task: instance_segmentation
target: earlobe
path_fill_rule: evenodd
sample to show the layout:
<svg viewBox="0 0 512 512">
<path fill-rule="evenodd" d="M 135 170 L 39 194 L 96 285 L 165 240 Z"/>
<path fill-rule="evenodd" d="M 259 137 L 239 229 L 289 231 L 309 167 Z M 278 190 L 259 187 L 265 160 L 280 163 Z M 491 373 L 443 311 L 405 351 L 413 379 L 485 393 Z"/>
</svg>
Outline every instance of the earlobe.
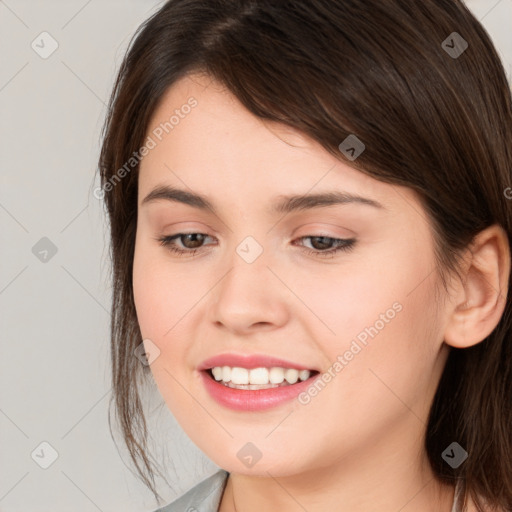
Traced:
<svg viewBox="0 0 512 512">
<path fill-rule="evenodd" d="M 480 232 L 476 237 L 468 249 L 468 258 L 464 264 L 463 282 L 459 282 L 455 296 L 455 302 L 452 302 L 444 337 L 445 343 L 456 348 L 465 348 L 478 344 L 490 335 L 498 324 L 505 309 L 510 271 L 510 249 L 507 234 L 501 226 L 495 224 Z"/>
</svg>

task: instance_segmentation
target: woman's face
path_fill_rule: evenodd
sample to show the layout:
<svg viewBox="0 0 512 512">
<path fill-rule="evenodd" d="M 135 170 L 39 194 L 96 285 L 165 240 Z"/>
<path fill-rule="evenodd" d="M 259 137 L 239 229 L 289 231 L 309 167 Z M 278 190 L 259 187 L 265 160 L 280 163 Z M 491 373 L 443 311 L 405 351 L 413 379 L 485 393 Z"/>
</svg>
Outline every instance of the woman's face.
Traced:
<svg viewBox="0 0 512 512">
<path fill-rule="evenodd" d="M 446 319 L 436 302 L 433 239 L 417 195 L 409 189 L 380 182 L 350 167 L 350 161 L 340 153 L 340 160 L 292 129 L 256 118 L 218 84 L 198 75 L 180 80 L 167 93 L 150 122 L 147 154 L 141 162 L 138 195 L 138 215 L 133 275 L 134 295 L 139 325 L 150 356 L 152 374 L 169 409 L 192 440 L 216 465 L 236 473 L 282 476 L 336 466 L 342 459 L 345 468 L 364 460 L 390 460 L 394 457 L 419 457 L 430 405 L 448 353 L 442 337 Z M 349 194 L 369 199 L 318 206 L 300 199 L 291 203 L 305 208 L 278 209 L 287 196 L 304 197 L 324 193 Z M 287 384 L 265 390 L 233 389 L 209 376 L 202 368 L 220 367 L 215 374 L 237 382 L 277 382 L 284 377 Z M 206 197 L 212 209 L 184 202 L 178 196 L 164 193 L 143 202 L 154 189 L 167 187 Z M 292 383 L 300 369 L 316 370 L 308 380 Z M 339 240 L 353 240 L 353 246 L 326 256 L 322 254 L 343 244 Z M 198 234 L 173 238 L 167 247 L 157 240 L 183 233 Z M 172 247 L 189 252 L 182 255 L 172 252 Z M 243 356 L 263 356 L 248 361 Z"/>
</svg>

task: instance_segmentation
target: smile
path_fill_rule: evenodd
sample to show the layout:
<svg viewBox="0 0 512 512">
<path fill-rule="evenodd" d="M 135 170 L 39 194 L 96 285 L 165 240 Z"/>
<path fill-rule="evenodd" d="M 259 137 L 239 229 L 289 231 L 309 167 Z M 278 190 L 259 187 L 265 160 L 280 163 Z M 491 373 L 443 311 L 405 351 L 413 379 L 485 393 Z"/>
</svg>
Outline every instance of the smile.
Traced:
<svg viewBox="0 0 512 512">
<path fill-rule="evenodd" d="M 241 367 L 217 366 L 210 369 L 211 374 L 214 379 L 231 388 L 242 389 L 265 389 L 292 385 L 299 381 L 304 381 L 310 378 L 311 374 L 315 370 L 300 370 L 291 368 L 275 367 L 268 368 L 262 367 L 249 369 Z"/>
</svg>

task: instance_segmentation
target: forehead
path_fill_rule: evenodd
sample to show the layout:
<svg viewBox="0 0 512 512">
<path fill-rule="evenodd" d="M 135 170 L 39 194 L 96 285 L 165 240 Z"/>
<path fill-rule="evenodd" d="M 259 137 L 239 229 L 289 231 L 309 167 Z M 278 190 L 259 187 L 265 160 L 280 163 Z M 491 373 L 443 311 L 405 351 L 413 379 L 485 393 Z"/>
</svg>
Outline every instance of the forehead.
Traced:
<svg viewBox="0 0 512 512">
<path fill-rule="evenodd" d="M 268 144 L 261 156 L 273 152 L 277 155 L 284 150 L 284 146 L 295 147 L 305 150 L 324 151 L 320 144 L 289 126 L 260 118 L 249 112 L 227 88 L 207 75 L 193 74 L 184 77 L 177 81 L 165 92 L 148 125 L 148 134 L 159 127 L 164 129 L 164 143 L 179 145 L 185 139 L 203 143 L 203 151 L 209 151 L 211 143 L 225 141 L 220 146 L 215 144 L 214 148 L 218 152 L 225 148 L 227 154 L 234 154 L 235 149 L 241 146 L 256 148 L 255 142 Z M 288 151 L 289 156 L 299 152 Z M 194 103 L 192 109 L 187 106 Z M 166 137 L 172 133 L 172 137 Z"/>
<path fill-rule="evenodd" d="M 164 94 L 148 125 L 147 136 L 152 137 L 156 144 L 141 161 L 139 180 L 139 200 L 157 185 L 165 184 L 228 200 L 233 197 L 246 198 L 245 205 L 256 197 L 268 199 L 280 194 L 287 195 L 329 190 L 343 191 L 370 197 L 391 208 L 393 202 L 401 198 L 395 190 L 400 187 L 379 181 L 349 166 L 343 158 L 338 159 L 326 151 L 320 144 L 289 126 L 261 119 L 249 112 L 230 91 L 207 75 L 190 75 L 180 79 Z M 401 195 L 415 202 L 414 191 L 402 188 Z"/>
</svg>

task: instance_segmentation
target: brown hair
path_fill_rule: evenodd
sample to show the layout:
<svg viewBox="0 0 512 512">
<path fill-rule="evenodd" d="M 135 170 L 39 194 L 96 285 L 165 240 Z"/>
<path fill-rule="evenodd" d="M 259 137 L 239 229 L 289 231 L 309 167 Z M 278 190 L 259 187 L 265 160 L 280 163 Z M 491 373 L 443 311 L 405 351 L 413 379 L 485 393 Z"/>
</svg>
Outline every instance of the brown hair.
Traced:
<svg viewBox="0 0 512 512">
<path fill-rule="evenodd" d="M 141 25 L 132 39 L 114 85 L 105 122 L 99 166 L 102 188 L 110 223 L 113 290 L 111 341 L 113 398 L 124 440 L 141 478 L 155 494 L 153 468 L 147 452 L 147 428 L 138 385 L 150 372 L 133 354 L 142 340 L 135 312 L 132 288 L 132 268 L 136 230 L 138 164 L 120 178 L 117 173 L 143 144 L 151 116 L 165 92 L 184 74 L 201 72 L 225 85 L 254 116 L 283 123 L 318 141 L 331 154 L 376 179 L 417 190 L 435 234 L 436 263 L 445 289 L 448 272 L 458 272 L 459 256 L 478 232 L 495 223 L 503 227 L 511 241 L 511 204 L 504 191 L 512 185 L 512 96 L 502 63 L 487 33 L 461 0 L 280 0 L 170 0 Z M 462 350 L 452 347 L 432 405 L 424 444 L 437 479 L 450 484 L 461 478 L 481 511 L 480 496 L 491 506 L 512 509 L 512 382 L 511 298 L 509 293 L 504 313 L 494 332 L 479 344 Z M 354 161 L 348 162 L 337 146 L 352 133 L 365 144 L 366 150 Z M 454 470 L 440 455 L 455 440 L 470 454 L 464 463 Z"/>
</svg>

